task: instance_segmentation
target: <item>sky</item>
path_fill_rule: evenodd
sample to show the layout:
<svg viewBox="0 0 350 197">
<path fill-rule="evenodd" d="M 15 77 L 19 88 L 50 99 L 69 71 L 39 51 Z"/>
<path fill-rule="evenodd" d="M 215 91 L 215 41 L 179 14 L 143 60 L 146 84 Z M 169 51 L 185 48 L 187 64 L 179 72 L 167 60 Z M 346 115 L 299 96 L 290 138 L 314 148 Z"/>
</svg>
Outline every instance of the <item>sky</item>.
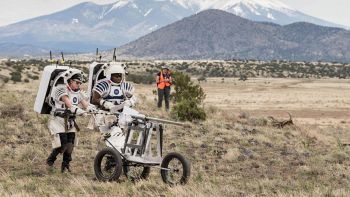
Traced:
<svg viewBox="0 0 350 197">
<path fill-rule="evenodd" d="M 117 0 L 0 0 L 0 26 L 6 25 L 28 19 L 43 15 L 45 15 L 65 9 L 82 2 L 91 1 L 98 4 L 103 4 L 112 3 Z M 350 0 L 279 0 L 282 2 L 306 14 L 326 20 L 331 22 L 350 27 L 350 13 L 348 10 L 350 7 Z"/>
</svg>

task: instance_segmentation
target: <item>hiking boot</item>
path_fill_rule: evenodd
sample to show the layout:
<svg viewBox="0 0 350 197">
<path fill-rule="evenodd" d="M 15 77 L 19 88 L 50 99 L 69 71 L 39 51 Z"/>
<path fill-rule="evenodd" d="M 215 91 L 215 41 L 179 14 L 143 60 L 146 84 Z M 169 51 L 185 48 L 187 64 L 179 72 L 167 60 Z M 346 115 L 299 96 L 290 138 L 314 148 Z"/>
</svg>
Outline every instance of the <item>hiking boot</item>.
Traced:
<svg viewBox="0 0 350 197">
<path fill-rule="evenodd" d="M 62 164 L 61 167 L 61 173 L 64 173 L 67 168 L 67 170 L 70 174 L 72 172 L 70 168 L 70 165 L 68 164 Z"/>
<path fill-rule="evenodd" d="M 53 167 L 54 165 L 54 161 L 47 160 L 46 163 L 48 167 Z"/>
<path fill-rule="evenodd" d="M 46 163 L 49 167 L 53 167 L 53 166 L 58 154 L 59 154 L 59 149 L 55 148 L 57 149 L 53 149 L 51 153 L 48 158 L 47 157 Z"/>
<path fill-rule="evenodd" d="M 54 163 L 52 162 L 47 162 L 49 161 L 46 162 L 47 168 L 46 166 L 47 171 L 51 173 L 54 172 L 55 168 L 54 167 Z"/>
</svg>

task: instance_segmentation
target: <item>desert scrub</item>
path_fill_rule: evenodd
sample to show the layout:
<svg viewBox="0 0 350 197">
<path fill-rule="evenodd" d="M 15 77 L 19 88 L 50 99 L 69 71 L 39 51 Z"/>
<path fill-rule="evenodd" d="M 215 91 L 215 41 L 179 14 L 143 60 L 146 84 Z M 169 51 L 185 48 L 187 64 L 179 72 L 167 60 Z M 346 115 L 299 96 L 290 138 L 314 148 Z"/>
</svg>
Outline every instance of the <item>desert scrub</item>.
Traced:
<svg viewBox="0 0 350 197">
<path fill-rule="evenodd" d="M 171 116 L 182 121 L 186 121 L 205 120 L 206 118 L 206 114 L 204 110 L 200 105 L 203 101 L 205 97 L 204 91 L 198 84 L 194 84 L 191 80 L 189 76 L 183 73 L 179 72 L 175 72 L 173 75 L 173 82 L 175 86 L 175 92 L 170 96 L 175 104 L 171 112 Z"/>
<path fill-rule="evenodd" d="M 24 111 L 25 111 L 23 106 L 21 105 L 5 105 L 1 107 L 0 108 L 0 118 L 14 118 L 23 119 L 25 115 L 24 116 Z"/>
</svg>

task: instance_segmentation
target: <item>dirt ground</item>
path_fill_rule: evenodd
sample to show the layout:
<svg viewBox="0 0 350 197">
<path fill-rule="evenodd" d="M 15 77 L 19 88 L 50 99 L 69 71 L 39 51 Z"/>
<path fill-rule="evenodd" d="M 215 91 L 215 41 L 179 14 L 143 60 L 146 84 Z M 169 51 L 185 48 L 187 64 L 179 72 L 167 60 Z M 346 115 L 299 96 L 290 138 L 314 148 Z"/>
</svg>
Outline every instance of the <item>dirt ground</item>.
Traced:
<svg viewBox="0 0 350 197">
<path fill-rule="evenodd" d="M 237 113 L 244 112 L 255 117 L 263 117 L 272 116 L 278 119 L 288 119 L 288 111 L 292 116 L 293 120 L 298 124 L 332 125 L 337 124 L 343 124 L 350 125 L 350 99 L 350 80 L 344 79 L 287 79 L 265 78 L 253 78 L 243 82 L 233 78 L 210 78 L 205 82 L 201 82 L 201 87 L 205 90 L 206 98 L 203 105 L 206 107 L 215 107 L 230 113 Z M 34 80 L 29 83 L 25 83 L 6 85 L 3 89 L 11 91 L 21 91 L 26 90 L 35 95 L 39 84 L 39 80 Z M 157 97 L 152 91 L 156 90 L 155 84 L 149 85 L 144 85 L 136 84 L 136 91 L 139 96 L 156 101 Z M 87 89 L 86 84 L 82 88 Z"/>
<path fill-rule="evenodd" d="M 15 84 L 9 82 L 1 87 L 0 98 L 0 107 L 6 111 L 6 104 L 15 109 L 23 107 L 23 111 L 0 120 L 0 159 L 0 196 L 114 196 L 117 192 L 119 196 L 348 196 L 350 179 L 349 163 L 350 147 L 342 143 L 350 143 L 349 130 L 350 122 L 348 118 L 350 105 L 349 94 L 350 80 L 326 79 L 249 79 L 244 82 L 233 79 L 211 78 L 201 84 L 206 94 L 204 105 L 208 117 L 206 121 L 191 124 L 191 128 L 181 129 L 174 126 L 168 126 L 164 144 L 166 151 L 183 153 L 191 162 L 191 179 L 188 185 L 184 186 L 169 187 L 161 182 L 158 169 L 153 170 L 148 180 L 132 183 L 124 177 L 117 183 L 105 183 L 96 181 L 92 165 L 99 144 L 100 134 L 83 128 L 79 135 L 81 143 L 75 150 L 72 165 L 74 170 L 72 174 L 62 174 L 57 171 L 51 174 L 46 171 L 45 160 L 51 149 L 50 135 L 47 130 L 47 117 L 38 115 L 33 112 L 33 106 L 39 84 L 38 80 Z M 136 85 L 136 92 L 142 106 L 136 106 L 148 114 L 167 119 L 169 114 L 156 108 L 155 85 Z M 278 119 L 288 119 L 287 112 L 291 113 L 295 124 L 282 129 L 275 128 L 263 121 L 270 115 Z M 87 125 L 87 120 L 80 118 L 82 125 Z M 242 119 L 239 114 L 245 114 Z M 57 162 L 56 169 L 61 163 Z"/>
<path fill-rule="evenodd" d="M 304 124 L 333 125 L 334 124 L 350 124 L 348 118 L 350 114 L 350 80 L 328 79 L 280 79 L 270 78 L 262 79 L 260 78 L 250 79 L 244 82 L 236 79 L 229 79 L 225 78 L 223 82 L 221 78 L 211 78 L 201 84 L 206 94 L 206 98 L 204 104 L 206 106 L 214 106 L 224 110 L 228 113 L 237 113 L 241 111 L 248 113 L 252 116 L 272 116 L 279 119 L 284 119 L 288 118 L 287 112 L 291 113 L 294 120 L 299 123 Z M 138 85 L 137 92 L 145 95 L 156 98 L 156 96 L 151 94 L 155 86 L 150 86 Z"/>
</svg>

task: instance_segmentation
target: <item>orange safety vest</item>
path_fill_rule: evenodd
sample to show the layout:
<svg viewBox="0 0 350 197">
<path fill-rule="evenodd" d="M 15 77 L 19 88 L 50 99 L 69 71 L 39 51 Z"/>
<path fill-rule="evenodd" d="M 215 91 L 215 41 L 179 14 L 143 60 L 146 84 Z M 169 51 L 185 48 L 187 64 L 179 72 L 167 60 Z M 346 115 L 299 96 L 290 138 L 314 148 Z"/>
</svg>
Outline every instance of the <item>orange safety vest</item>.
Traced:
<svg viewBox="0 0 350 197">
<path fill-rule="evenodd" d="M 171 83 L 169 82 L 165 82 L 164 79 L 162 71 L 160 73 L 159 80 L 159 84 L 158 82 L 157 87 L 160 89 L 164 89 L 166 87 L 171 86 Z"/>
</svg>

